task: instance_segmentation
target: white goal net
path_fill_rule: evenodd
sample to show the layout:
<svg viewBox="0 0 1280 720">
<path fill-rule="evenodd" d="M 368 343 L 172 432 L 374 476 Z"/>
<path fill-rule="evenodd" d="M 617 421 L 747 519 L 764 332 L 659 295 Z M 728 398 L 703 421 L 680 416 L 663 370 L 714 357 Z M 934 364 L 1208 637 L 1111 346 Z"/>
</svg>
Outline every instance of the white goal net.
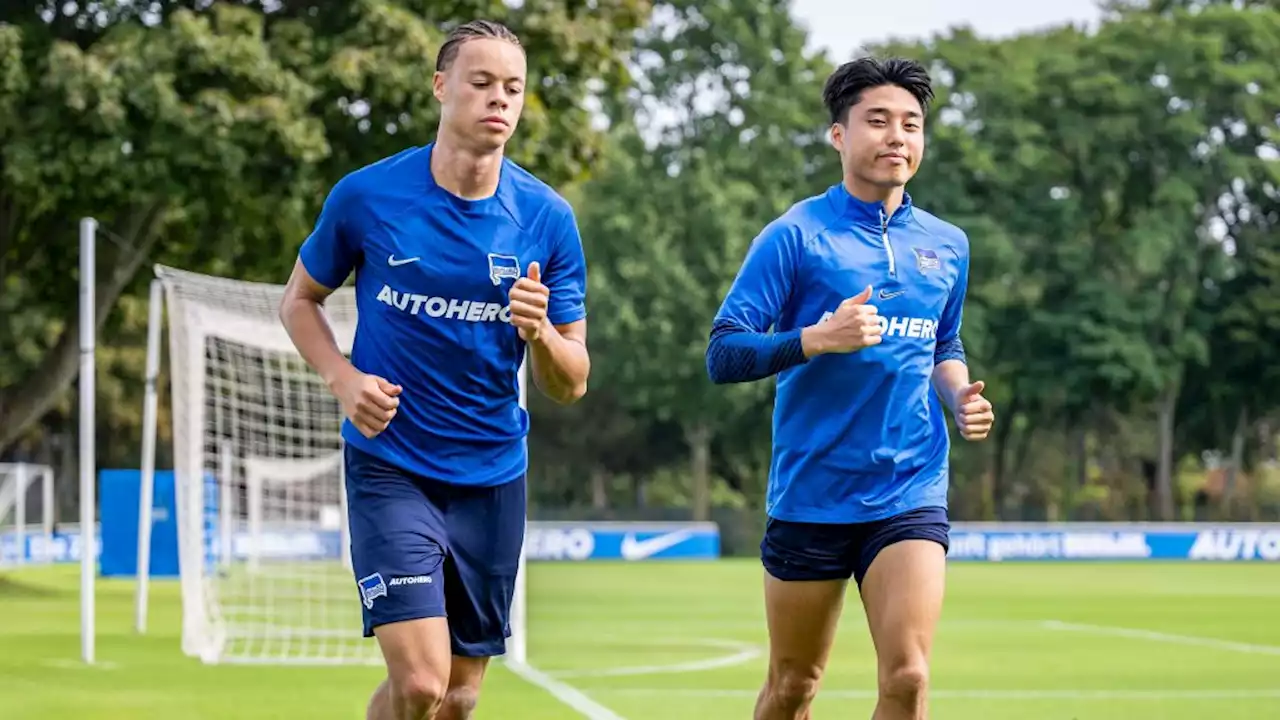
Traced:
<svg viewBox="0 0 1280 720">
<path fill-rule="evenodd" d="M 54 497 L 54 470 L 49 466 L 23 462 L 15 463 L 0 463 L 0 568 L 51 562 L 55 556 L 54 531 L 55 504 Z"/>
<path fill-rule="evenodd" d="M 341 470 L 341 409 L 317 374 L 303 362 L 277 317 L 283 286 L 207 276 L 160 266 L 155 270 L 163 286 L 168 318 L 176 495 L 178 518 L 184 652 L 208 662 L 279 663 L 358 663 L 379 661 L 377 646 L 361 637 L 361 619 L 355 584 L 348 567 L 344 481 Z M 343 287 L 330 298 L 325 308 L 341 349 L 349 354 L 357 318 L 352 290 Z"/>
<path fill-rule="evenodd" d="M 156 266 L 158 288 L 153 288 L 152 328 L 148 364 L 148 406 L 154 406 L 162 305 L 167 311 L 169 355 L 184 652 L 209 663 L 330 664 L 381 663 L 377 642 L 363 638 L 359 592 L 351 571 L 340 430 L 343 417 L 340 404 L 296 350 L 277 316 L 285 286 L 249 282 Z M 353 288 L 343 287 L 324 306 L 341 350 L 350 355 L 357 315 Z M 512 619 L 509 660 L 525 662 L 523 554 Z M 149 545 L 150 497 L 144 488 L 139 536 L 143 558 Z M 146 561 L 139 560 L 139 628 L 144 627 L 147 590 Z M 146 437 L 154 438 L 155 412 L 151 412 Z M 143 457 L 144 483 L 149 479 L 150 458 Z M 527 382 L 520 372 L 522 406 Z"/>
</svg>

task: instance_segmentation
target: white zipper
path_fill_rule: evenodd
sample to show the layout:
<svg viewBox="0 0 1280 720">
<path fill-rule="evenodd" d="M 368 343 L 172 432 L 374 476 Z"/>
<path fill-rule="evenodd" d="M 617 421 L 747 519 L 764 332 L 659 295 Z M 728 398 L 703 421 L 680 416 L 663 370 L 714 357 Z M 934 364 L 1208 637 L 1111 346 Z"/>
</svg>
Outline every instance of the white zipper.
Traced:
<svg viewBox="0 0 1280 720">
<path fill-rule="evenodd" d="M 882 208 L 879 212 L 882 230 L 882 242 L 888 260 L 890 276 L 894 276 L 896 272 L 895 259 L 889 240 L 887 225 L 887 219 Z"/>
</svg>

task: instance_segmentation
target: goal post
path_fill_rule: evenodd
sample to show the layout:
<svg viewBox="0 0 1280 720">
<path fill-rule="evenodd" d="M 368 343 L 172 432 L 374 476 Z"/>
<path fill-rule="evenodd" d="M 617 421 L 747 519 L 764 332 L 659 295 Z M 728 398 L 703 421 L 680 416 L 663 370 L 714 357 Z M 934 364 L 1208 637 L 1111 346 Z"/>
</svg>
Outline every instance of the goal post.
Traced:
<svg viewBox="0 0 1280 720">
<path fill-rule="evenodd" d="M 158 265 L 152 288 L 148 342 L 135 628 L 145 633 L 161 348 L 167 346 L 178 536 L 183 652 L 208 663 L 342 664 L 381 663 L 377 644 L 362 637 L 359 596 L 351 570 L 340 429 L 343 418 L 340 404 L 296 350 L 277 316 L 285 286 L 214 276 Z M 331 295 L 324 308 L 341 350 L 350 354 L 358 314 L 353 288 L 343 287 Z M 508 649 L 511 661 L 525 661 L 524 604 L 524 559 L 522 553 Z M 526 406 L 525 367 L 520 368 L 521 407 Z"/>
</svg>

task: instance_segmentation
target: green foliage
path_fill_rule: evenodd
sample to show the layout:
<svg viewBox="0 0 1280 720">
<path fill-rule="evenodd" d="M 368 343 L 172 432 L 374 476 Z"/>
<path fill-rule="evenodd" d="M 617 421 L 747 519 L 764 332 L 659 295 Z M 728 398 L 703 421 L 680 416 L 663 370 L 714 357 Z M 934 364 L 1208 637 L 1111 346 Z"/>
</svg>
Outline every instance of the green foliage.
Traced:
<svg viewBox="0 0 1280 720">
<path fill-rule="evenodd" d="M 710 323 L 754 236 L 772 218 L 828 177 L 816 178 L 811 170 L 822 127 L 820 93 L 825 73 L 821 59 L 805 55 L 804 36 L 792 23 L 786 2 L 719 0 L 712 2 L 670 2 L 656 7 L 654 24 L 638 40 L 636 91 L 613 104 L 614 133 L 601 173 L 585 188 L 581 219 L 589 257 L 596 383 L 626 387 L 621 397 L 627 407 L 679 425 L 691 452 L 694 511 L 704 517 L 714 492 L 706 459 L 718 431 L 742 412 L 766 422 L 765 383 L 715 388 L 707 379 L 704 358 Z"/>
<path fill-rule="evenodd" d="M 438 116 L 429 85 L 435 54 L 450 23 L 485 13 L 506 20 L 523 36 L 534 80 L 510 155 L 565 191 L 578 211 L 588 258 L 593 376 L 584 402 L 563 408 L 533 398 L 534 507 L 586 507 L 606 517 L 618 506 L 670 505 L 705 516 L 709 506 L 759 506 L 768 474 L 771 382 L 717 388 L 705 377 L 704 352 L 712 318 L 754 235 L 787 207 L 839 180 L 838 158 L 828 145 L 821 87 L 832 65 L 811 53 L 784 0 L 614 0 L 507 4 L 487 1 L 363 0 L 350 3 L 287 1 L 265 14 L 259 2 L 188 2 L 152 3 L 156 11 L 116 3 L 102 24 L 82 10 L 0 26 L 0 449 L 17 436 L 12 427 L 54 428 L 66 420 L 66 387 L 75 374 L 75 217 L 91 214 L 103 220 L 101 292 L 112 340 L 98 381 L 113 410 L 104 430 L 135 436 L 144 307 L 137 270 L 152 259 L 219 274 L 280 282 L 330 183 L 352 168 L 432 137 Z M 1280 512 L 1264 474 L 1280 443 L 1280 196 L 1280 8 L 1275 1 L 1113 0 L 1097 33 L 1064 26 L 992 41 L 960 29 L 918 42 L 887 44 L 875 51 L 915 56 L 930 65 L 937 89 L 923 169 L 909 189 L 918 204 L 966 229 L 974 251 L 963 333 L 973 377 L 985 379 L 1000 420 L 987 444 L 956 444 L 952 503 L 962 517 L 1199 517 L 1218 496 L 1205 479 L 1207 464 L 1230 467 L 1250 517 Z M 609 131 L 598 132 L 592 104 L 603 105 Z"/>
<path fill-rule="evenodd" d="M 125 318 L 110 311 L 123 293 L 142 297 L 146 286 L 137 271 L 151 261 L 250 279 L 282 282 L 329 186 L 348 171 L 411 145 L 431 141 L 439 116 L 430 88 L 435 57 L 449 26 L 491 12 L 524 36 L 531 73 L 525 120 L 512 155 L 555 185 L 582 178 L 601 141 L 586 119 L 583 99 L 595 91 L 615 92 L 625 81 L 624 61 L 631 33 L 648 15 L 645 0 L 600 1 L 592 14 L 572 1 L 533 3 L 509 12 L 502 2 L 433 3 L 361 0 L 353 3 L 275 2 L 268 13 L 257 2 L 167 2 L 144 4 L 70 4 L 22 14 L 0 28 L 0 285 L 5 290 L 0 302 L 0 452 L 54 406 L 76 374 L 77 217 L 99 219 L 99 320 L 116 331 Z M 139 336 L 135 325 L 122 337 Z"/>
</svg>

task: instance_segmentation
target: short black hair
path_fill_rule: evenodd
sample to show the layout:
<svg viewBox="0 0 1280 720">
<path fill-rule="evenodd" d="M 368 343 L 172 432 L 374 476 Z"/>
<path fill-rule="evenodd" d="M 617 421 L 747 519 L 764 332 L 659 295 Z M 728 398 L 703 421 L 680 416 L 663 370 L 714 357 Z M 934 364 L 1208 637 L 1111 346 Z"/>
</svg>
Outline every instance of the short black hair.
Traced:
<svg viewBox="0 0 1280 720">
<path fill-rule="evenodd" d="M 903 88 L 915 97 L 926 114 L 934 95 L 931 78 L 925 67 L 917 61 L 896 57 L 883 60 L 867 57 L 845 62 L 827 78 L 823 91 L 823 99 L 833 123 L 843 124 L 847 118 L 848 110 L 859 102 L 864 91 L 873 88 L 888 85 L 895 85 Z"/>
<path fill-rule="evenodd" d="M 441 71 L 446 71 L 456 58 L 462 45 L 470 40 L 483 38 L 504 40 L 522 48 L 521 40 L 511 29 L 500 23 L 493 21 L 480 19 L 468 22 L 458 26 L 449 32 L 444 43 L 439 49 L 436 61 L 436 70 Z"/>
</svg>

